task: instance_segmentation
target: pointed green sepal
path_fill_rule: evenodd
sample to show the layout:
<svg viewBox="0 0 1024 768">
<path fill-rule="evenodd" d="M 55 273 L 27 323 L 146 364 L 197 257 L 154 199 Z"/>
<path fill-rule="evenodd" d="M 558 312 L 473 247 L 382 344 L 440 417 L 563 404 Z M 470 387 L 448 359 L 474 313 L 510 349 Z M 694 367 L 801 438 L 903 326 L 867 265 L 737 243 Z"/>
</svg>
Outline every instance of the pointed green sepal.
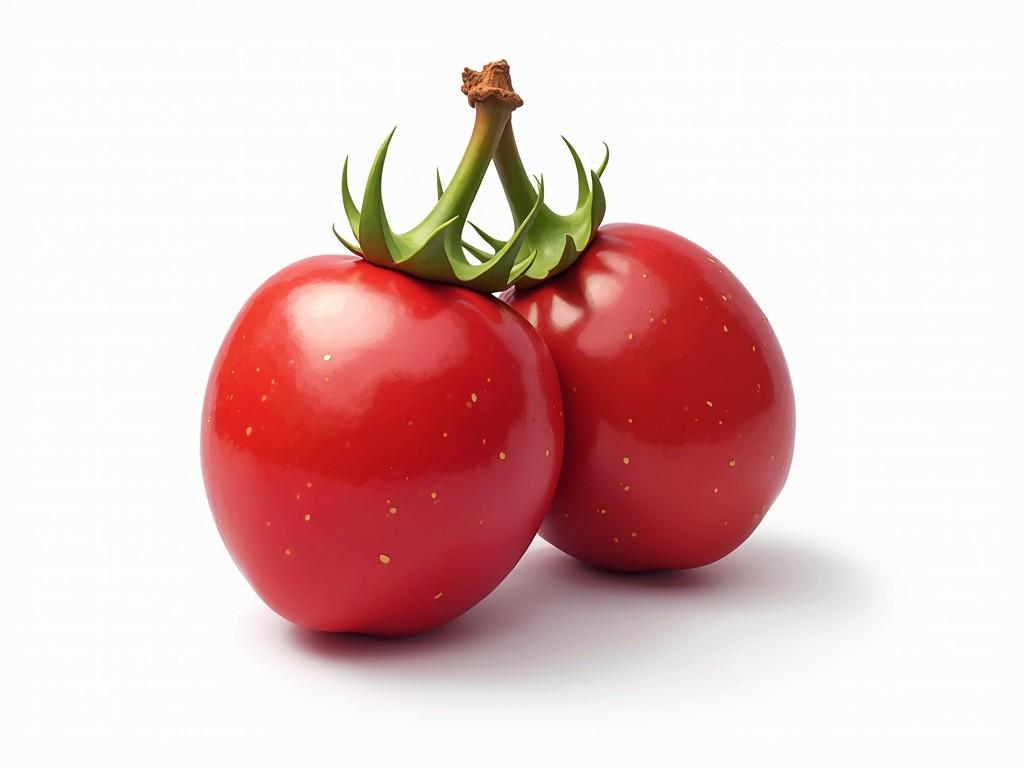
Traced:
<svg viewBox="0 0 1024 768">
<path fill-rule="evenodd" d="M 609 161 L 610 155 L 610 150 L 608 145 L 606 142 L 602 142 L 604 146 L 605 150 L 604 157 L 598 168 L 596 172 L 599 177 L 603 175 L 603 173 L 606 168 Z"/>
<path fill-rule="evenodd" d="M 494 249 L 498 250 L 504 245 L 504 241 L 501 240 L 490 235 L 472 222 L 469 222 L 470 225 L 484 241 Z"/>
<path fill-rule="evenodd" d="M 356 255 L 363 256 L 361 250 L 338 233 L 336 227 L 332 224 L 332 230 L 335 236 L 343 246 Z"/>
<path fill-rule="evenodd" d="M 348 157 L 346 157 L 343 166 L 342 172 L 341 189 L 343 205 L 350 228 L 354 233 L 359 231 L 359 211 L 354 202 L 349 189 L 348 180 Z"/>
</svg>

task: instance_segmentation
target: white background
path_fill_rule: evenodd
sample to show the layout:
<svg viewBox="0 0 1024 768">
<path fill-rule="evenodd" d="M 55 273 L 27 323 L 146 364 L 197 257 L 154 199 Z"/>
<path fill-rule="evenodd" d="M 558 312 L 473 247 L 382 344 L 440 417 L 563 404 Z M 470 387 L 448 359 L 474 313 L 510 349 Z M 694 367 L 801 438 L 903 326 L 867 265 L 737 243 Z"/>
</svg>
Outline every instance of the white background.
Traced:
<svg viewBox="0 0 1024 768">
<path fill-rule="evenodd" d="M 461 3 L 330 3 L 272 8 L 250 3 L 4 3 L 0 12 L 2 276 L 2 476 L 0 761 L 7 765 L 277 764 L 281 765 L 562 764 L 943 764 L 1018 765 L 1022 643 L 1021 371 L 1022 57 L 1020 5 L 1011 2 L 705 3 Z M 695 573 L 618 578 L 587 571 L 539 541 L 493 596 L 446 630 L 403 642 L 315 637 L 293 629 L 262 605 L 233 566 L 214 530 L 201 483 L 196 439 L 208 366 L 231 319 L 249 293 L 272 272 L 303 256 L 339 250 L 329 226 L 340 221 L 339 167 L 349 152 L 357 190 L 381 139 L 398 122 L 385 182 L 392 222 L 409 226 L 432 204 L 434 167 L 452 171 L 473 121 L 459 89 L 461 68 L 506 56 L 526 105 L 514 118 L 530 170 L 543 171 L 556 208 L 574 200 L 572 164 L 557 136 L 568 135 L 592 165 L 609 141 L 608 220 L 656 223 L 691 237 L 725 260 L 758 298 L 784 343 L 798 395 L 798 451 L 787 489 L 752 540 L 725 561 Z M 492 175 L 474 216 L 506 231 L 500 191 Z"/>
</svg>

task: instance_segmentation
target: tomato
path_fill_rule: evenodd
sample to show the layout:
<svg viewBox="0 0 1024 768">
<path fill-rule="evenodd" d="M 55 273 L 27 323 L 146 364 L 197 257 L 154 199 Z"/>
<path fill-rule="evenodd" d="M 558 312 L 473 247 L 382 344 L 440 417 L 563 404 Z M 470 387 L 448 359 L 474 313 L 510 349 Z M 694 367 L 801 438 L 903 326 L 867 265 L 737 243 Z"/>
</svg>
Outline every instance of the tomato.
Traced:
<svg viewBox="0 0 1024 768">
<path fill-rule="evenodd" d="M 350 257 L 321 255 L 286 267 L 257 290 L 234 321 L 213 364 L 204 405 L 201 450 L 206 489 L 219 533 L 241 571 L 267 605 L 287 619 L 306 628 L 393 636 L 424 631 L 457 617 L 492 591 L 520 559 L 537 530 L 553 495 L 563 451 L 562 406 L 554 363 L 537 333 L 515 313 L 492 296 L 421 280 Z"/>
<path fill-rule="evenodd" d="M 565 405 L 566 453 L 561 479 L 540 535 L 559 549 L 599 567 L 625 571 L 696 567 L 718 560 L 741 544 L 758 525 L 787 479 L 794 446 L 794 398 L 789 374 L 778 339 L 752 297 L 722 263 L 695 244 L 666 231 L 648 226 L 620 224 L 603 227 L 577 263 L 558 277 L 533 289 L 515 289 L 503 297 L 538 329 L 556 360 Z"/>
</svg>

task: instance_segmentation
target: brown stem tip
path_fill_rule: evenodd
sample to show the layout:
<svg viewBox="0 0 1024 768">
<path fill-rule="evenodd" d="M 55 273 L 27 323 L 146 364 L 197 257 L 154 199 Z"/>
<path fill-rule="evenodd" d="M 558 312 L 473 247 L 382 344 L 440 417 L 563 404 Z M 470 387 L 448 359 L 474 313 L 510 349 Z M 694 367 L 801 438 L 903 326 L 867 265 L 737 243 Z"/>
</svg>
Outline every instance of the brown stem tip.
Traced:
<svg viewBox="0 0 1024 768">
<path fill-rule="evenodd" d="M 480 72 L 465 67 L 462 75 L 463 83 L 461 90 L 468 98 L 470 106 L 474 106 L 479 102 L 494 98 L 512 105 L 512 109 L 522 106 L 523 100 L 513 89 L 510 77 L 508 63 L 503 59 L 485 65 Z"/>
</svg>

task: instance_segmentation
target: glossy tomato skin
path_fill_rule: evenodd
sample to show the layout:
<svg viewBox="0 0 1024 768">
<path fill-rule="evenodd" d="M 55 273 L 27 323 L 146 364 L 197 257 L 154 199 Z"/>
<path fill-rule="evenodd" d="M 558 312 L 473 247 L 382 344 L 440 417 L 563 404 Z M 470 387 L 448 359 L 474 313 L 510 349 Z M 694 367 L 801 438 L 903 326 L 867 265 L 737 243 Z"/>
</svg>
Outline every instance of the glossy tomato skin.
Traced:
<svg viewBox="0 0 1024 768">
<path fill-rule="evenodd" d="M 620 224 L 605 226 L 576 264 L 560 276 L 531 290 L 509 292 L 503 297 L 538 329 L 556 360 L 565 404 L 566 454 L 559 486 L 540 535 L 563 551 L 602 568 L 626 571 L 691 568 L 711 563 L 732 551 L 753 532 L 780 491 L 789 472 L 794 446 L 794 399 L 789 373 L 779 342 L 757 304 L 735 276 L 704 249 L 675 234 L 649 226 Z"/>
<path fill-rule="evenodd" d="M 424 631 L 457 617 L 492 591 L 519 560 L 538 529 L 555 489 L 563 448 L 562 406 L 554 363 L 536 332 L 515 313 L 492 297 L 416 279 L 345 256 L 320 256 L 301 261 L 280 271 L 256 291 L 235 320 L 215 360 L 207 388 L 202 424 L 201 455 L 207 494 L 219 532 L 238 567 L 267 604 L 285 618 L 306 628 L 394 636 Z"/>
</svg>

